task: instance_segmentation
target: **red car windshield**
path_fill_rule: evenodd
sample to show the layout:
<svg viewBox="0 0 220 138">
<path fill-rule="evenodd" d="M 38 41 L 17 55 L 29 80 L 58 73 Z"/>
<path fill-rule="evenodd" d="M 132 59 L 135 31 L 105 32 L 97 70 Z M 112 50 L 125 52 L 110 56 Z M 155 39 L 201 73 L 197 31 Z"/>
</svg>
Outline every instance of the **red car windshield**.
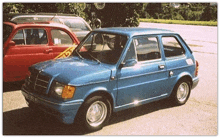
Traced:
<svg viewBox="0 0 220 138">
<path fill-rule="evenodd" d="M 3 43 L 5 43 L 5 42 L 8 38 L 12 31 L 13 27 L 9 25 L 5 24 L 3 24 Z"/>
</svg>

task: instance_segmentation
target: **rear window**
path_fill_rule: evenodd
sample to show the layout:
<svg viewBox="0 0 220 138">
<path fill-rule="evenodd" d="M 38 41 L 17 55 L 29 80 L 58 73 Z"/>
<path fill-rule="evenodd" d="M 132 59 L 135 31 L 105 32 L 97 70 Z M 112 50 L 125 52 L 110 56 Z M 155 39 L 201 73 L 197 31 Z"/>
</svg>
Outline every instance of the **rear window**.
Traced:
<svg viewBox="0 0 220 138">
<path fill-rule="evenodd" d="M 20 17 L 12 19 L 12 21 L 17 22 L 15 23 L 19 23 L 34 22 L 46 22 L 51 20 L 53 18 L 51 17 Z M 58 20 L 57 22 L 59 23 Z"/>
<path fill-rule="evenodd" d="M 5 43 L 5 42 L 8 38 L 12 31 L 13 27 L 9 25 L 3 24 L 3 43 Z"/>
<path fill-rule="evenodd" d="M 77 31 L 91 31 L 89 29 L 83 21 L 79 19 L 73 18 L 75 19 L 71 18 L 61 18 L 60 21 L 64 23 L 64 24 L 70 28 L 72 29 L 70 30 Z"/>
</svg>

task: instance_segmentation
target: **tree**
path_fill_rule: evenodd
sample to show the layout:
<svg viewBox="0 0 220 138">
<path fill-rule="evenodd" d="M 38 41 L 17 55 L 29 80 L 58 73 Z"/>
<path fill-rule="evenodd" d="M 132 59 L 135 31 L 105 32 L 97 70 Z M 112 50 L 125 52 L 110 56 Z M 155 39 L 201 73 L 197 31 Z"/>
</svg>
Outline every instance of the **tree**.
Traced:
<svg viewBox="0 0 220 138">
<path fill-rule="evenodd" d="M 102 27 L 111 27 L 130 26 L 138 26 L 139 24 L 139 19 L 138 21 L 139 15 L 139 14 L 142 10 L 143 4 L 129 3 L 106 3 L 104 9 L 100 10 L 96 9 L 93 4 L 91 4 L 85 9 L 85 13 L 86 13 L 89 20 L 91 21 L 93 17 L 94 16 L 96 17 L 94 18 L 98 18 L 100 19 L 102 23 Z M 94 13 L 95 15 L 91 15 L 91 13 Z"/>
<path fill-rule="evenodd" d="M 217 5 L 211 6 L 210 3 L 205 3 L 205 7 L 202 14 L 201 19 L 202 20 L 204 21 L 217 20 Z"/>
<path fill-rule="evenodd" d="M 60 13 L 64 13 L 73 14 L 79 16 L 83 18 L 85 18 L 85 15 L 84 10 L 86 6 L 86 4 L 84 3 L 58 3 L 56 4 L 57 10 L 57 12 Z"/>
<path fill-rule="evenodd" d="M 155 19 L 159 19 L 159 15 L 162 11 L 162 4 L 160 3 L 150 3 L 146 6 L 145 11 L 151 16 L 149 17 L 153 17 Z"/>
</svg>

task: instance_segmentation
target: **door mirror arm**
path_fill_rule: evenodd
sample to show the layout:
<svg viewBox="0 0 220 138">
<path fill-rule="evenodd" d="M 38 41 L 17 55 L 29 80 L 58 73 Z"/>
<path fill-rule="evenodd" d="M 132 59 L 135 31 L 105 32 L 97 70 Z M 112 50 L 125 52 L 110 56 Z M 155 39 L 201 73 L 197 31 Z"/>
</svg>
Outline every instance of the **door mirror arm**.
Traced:
<svg viewBox="0 0 220 138">
<path fill-rule="evenodd" d="M 14 41 L 10 41 L 7 46 L 7 47 L 14 46 L 16 45 Z"/>
<path fill-rule="evenodd" d="M 7 51 L 9 48 L 9 47 L 14 46 L 15 46 L 15 42 L 14 41 L 10 41 L 6 46 L 6 47 L 3 48 L 3 58 L 5 56 Z"/>
<path fill-rule="evenodd" d="M 123 68 L 125 64 L 125 62 L 122 62 L 119 66 L 119 68 Z"/>
<path fill-rule="evenodd" d="M 126 61 L 121 63 L 119 66 L 119 68 L 128 67 L 134 66 L 137 62 L 137 60 L 135 59 L 130 59 L 126 60 Z"/>
</svg>

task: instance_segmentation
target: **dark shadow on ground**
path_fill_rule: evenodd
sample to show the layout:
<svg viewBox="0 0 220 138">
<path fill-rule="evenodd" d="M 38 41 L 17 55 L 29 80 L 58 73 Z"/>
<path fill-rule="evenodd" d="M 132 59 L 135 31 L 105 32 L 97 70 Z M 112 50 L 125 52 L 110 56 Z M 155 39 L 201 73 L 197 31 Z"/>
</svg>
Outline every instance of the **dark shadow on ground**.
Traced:
<svg viewBox="0 0 220 138">
<path fill-rule="evenodd" d="M 21 90 L 22 84 L 24 84 L 24 81 L 18 81 L 16 82 L 3 82 L 3 92 L 8 92 L 12 91 Z"/>
<path fill-rule="evenodd" d="M 76 124 L 70 125 L 66 125 L 61 123 L 55 118 L 47 115 L 41 112 L 38 112 L 34 111 L 27 107 L 19 109 L 18 109 L 6 112 L 3 113 L 3 135 L 81 135 L 89 133 L 87 132 L 86 132 L 78 126 Z M 167 108 L 171 108 L 174 106 L 167 100 L 162 100 L 160 101 L 151 103 L 133 108 L 118 112 L 113 114 L 110 120 L 109 125 L 125 121 L 131 119 L 160 110 L 162 110 Z"/>
<path fill-rule="evenodd" d="M 47 115 L 41 112 L 37 112 L 32 110 L 28 107 L 25 107 L 25 108 L 14 110 L 8 112 L 4 112 L 3 115 L 3 135 L 81 135 L 85 133 L 84 131 L 79 129 L 79 127 L 73 124 L 74 125 L 66 125 L 61 123 L 55 118 Z"/>
</svg>

